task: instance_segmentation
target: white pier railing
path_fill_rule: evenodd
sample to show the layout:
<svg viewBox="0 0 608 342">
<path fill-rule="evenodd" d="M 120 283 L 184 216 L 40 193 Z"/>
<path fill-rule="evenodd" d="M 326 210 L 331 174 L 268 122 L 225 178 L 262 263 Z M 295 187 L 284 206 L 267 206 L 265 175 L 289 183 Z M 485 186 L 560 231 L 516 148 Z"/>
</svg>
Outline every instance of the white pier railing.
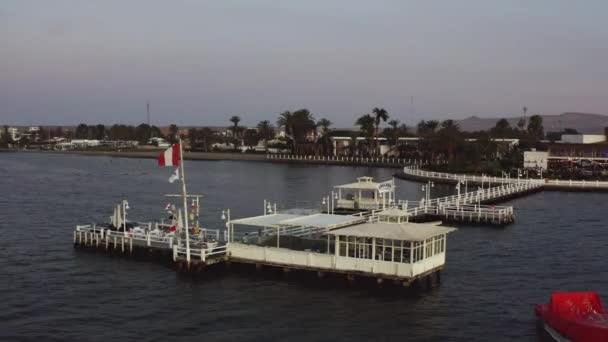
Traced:
<svg viewBox="0 0 608 342">
<path fill-rule="evenodd" d="M 376 157 L 346 156 L 325 156 L 309 155 L 287 154 L 267 154 L 266 158 L 269 160 L 284 161 L 292 161 L 324 163 L 340 163 L 369 164 L 397 166 L 410 165 L 428 165 L 432 164 L 435 165 L 444 164 L 445 161 L 426 160 L 407 158 L 385 157 L 380 156 Z"/>
<path fill-rule="evenodd" d="M 456 182 L 460 181 L 463 182 L 479 183 L 484 184 L 520 184 L 524 183 L 537 184 L 543 184 L 546 182 L 542 179 L 518 178 L 505 177 L 487 176 L 483 175 L 481 176 L 461 174 L 444 173 L 442 172 L 426 171 L 416 167 L 405 166 L 403 169 L 404 174 L 423 178 L 441 180 L 448 180 Z"/>
</svg>

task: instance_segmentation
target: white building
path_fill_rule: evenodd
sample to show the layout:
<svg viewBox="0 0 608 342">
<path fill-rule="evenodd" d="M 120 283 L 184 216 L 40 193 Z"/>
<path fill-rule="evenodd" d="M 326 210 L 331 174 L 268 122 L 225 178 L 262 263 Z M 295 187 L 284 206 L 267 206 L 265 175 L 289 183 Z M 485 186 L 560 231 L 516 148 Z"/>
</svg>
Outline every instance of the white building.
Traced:
<svg viewBox="0 0 608 342">
<path fill-rule="evenodd" d="M 81 148 L 96 147 L 101 145 L 101 141 L 95 139 L 91 140 L 87 139 L 75 139 L 71 141 L 71 145 L 75 148 Z"/>
<path fill-rule="evenodd" d="M 605 142 L 607 139 L 606 135 L 597 135 L 577 134 L 575 135 L 565 134 L 561 136 L 561 140 L 557 143 L 576 144 L 591 144 Z"/>
<path fill-rule="evenodd" d="M 395 198 L 395 190 L 394 181 L 390 180 L 382 183 L 374 182 L 372 177 L 365 176 L 356 178 L 358 182 L 335 186 L 334 189 L 338 196 L 337 203 L 338 208 L 352 209 L 371 210 L 383 208 L 392 204 Z"/>
<path fill-rule="evenodd" d="M 524 168 L 529 169 L 537 169 L 542 168 L 543 170 L 547 170 L 548 166 L 549 153 L 545 151 L 524 151 Z"/>
</svg>

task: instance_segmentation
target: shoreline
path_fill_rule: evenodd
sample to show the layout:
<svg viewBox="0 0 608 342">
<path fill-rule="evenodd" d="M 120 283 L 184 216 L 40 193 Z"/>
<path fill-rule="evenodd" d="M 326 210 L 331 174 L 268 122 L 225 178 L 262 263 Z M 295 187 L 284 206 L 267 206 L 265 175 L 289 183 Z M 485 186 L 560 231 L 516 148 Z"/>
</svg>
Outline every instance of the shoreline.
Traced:
<svg viewBox="0 0 608 342">
<path fill-rule="evenodd" d="M 255 154 L 222 152 L 184 152 L 184 160 L 215 161 L 235 161 L 258 162 L 289 164 L 316 165 L 342 166 L 363 167 L 375 167 L 397 169 L 403 168 L 404 164 L 393 164 L 369 161 L 369 162 L 345 160 L 335 160 L 305 159 L 307 158 L 297 159 L 269 158 L 266 154 Z M 91 156 L 104 156 L 120 158 L 147 159 L 156 159 L 163 150 L 137 151 L 87 151 L 81 150 L 59 151 L 27 150 L 0 149 L 0 152 L 15 153 L 30 153 Z"/>
</svg>

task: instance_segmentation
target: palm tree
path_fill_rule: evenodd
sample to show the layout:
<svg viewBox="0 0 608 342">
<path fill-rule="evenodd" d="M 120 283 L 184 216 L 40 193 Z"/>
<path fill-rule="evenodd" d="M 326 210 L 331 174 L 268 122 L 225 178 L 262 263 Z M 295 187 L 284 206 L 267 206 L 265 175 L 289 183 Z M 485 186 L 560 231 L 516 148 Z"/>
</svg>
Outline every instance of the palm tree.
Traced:
<svg viewBox="0 0 608 342">
<path fill-rule="evenodd" d="M 397 145 L 399 134 L 399 127 L 400 121 L 395 119 L 388 121 L 388 124 L 391 128 L 392 138 L 393 136 L 393 142 L 392 140 L 393 145 Z"/>
<path fill-rule="evenodd" d="M 233 127 L 231 128 L 233 135 L 233 139 L 234 149 L 236 149 L 238 140 L 237 134 L 239 130 L 239 129 L 238 125 L 241 120 L 242 119 L 238 116 L 233 116 L 228 120 L 233 123 Z"/>
<path fill-rule="evenodd" d="M 274 137 L 274 128 L 268 120 L 263 120 L 258 123 L 257 128 L 259 137 L 264 141 L 264 143 L 265 151 L 268 152 L 267 142 Z"/>
<path fill-rule="evenodd" d="M 307 109 L 299 109 L 293 113 L 293 133 L 296 143 L 305 143 L 309 132 L 313 131 L 316 137 L 316 124 L 313 116 L 311 112 Z"/>
<path fill-rule="evenodd" d="M 293 112 L 286 111 L 280 114 L 277 120 L 277 126 L 284 128 L 286 136 L 290 144 L 291 144 L 292 152 L 295 151 L 296 145 L 298 143 L 302 143 L 306 141 L 307 134 L 312 130 L 316 130 L 316 124 L 313 116 L 308 109 L 300 109 Z"/>
<path fill-rule="evenodd" d="M 379 148 L 378 137 L 379 126 L 381 121 L 385 122 L 388 120 L 389 116 L 388 112 L 385 109 L 376 107 L 373 110 L 375 126 L 374 136 L 375 142 L 375 149 L 374 154 L 377 154 L 379 152 L 378 149 Z"/>
<path fill-rule="evenodd" d="M 293 114 L 289 111 L 284 111 L 284 112 L 280 114 L 277 120 L 277 126 L 283 128 L 287 139 L 289 144 L 292 146 L 292 153 L 293 151 L 293 125 L 294 119 Z"/>
<path fill-rule="evenodd" d="M 317 126 L 321 127 L 322 129 L 323 134 L 325 135 L 329 132 L 329 128 L 333 123 L 329 120 L 325 118 L 321 118 L 317 123 Z"/>
<path fill-rule="evenodd" d="M 454 156 L 454 152 L 457 146 L 464 140 L 460 131 L 459 125 L 453 120 L 446 120 L 441 123 L 441 128 L 438 132 L 437 137 L 437 145 L 440 146 L 447 155 L 449 161 L 452 161 Z"/>
<path fill-rule="evenodd" d="M 355 123 L 358 127 L 359 126 L 361 131 L 368 141 L 368 150 L 371 145 L 371 138 L 373 137 L 375 128 L 375 119 L 370 114 L 367 114 L 360 116 Z"/>
</svg>

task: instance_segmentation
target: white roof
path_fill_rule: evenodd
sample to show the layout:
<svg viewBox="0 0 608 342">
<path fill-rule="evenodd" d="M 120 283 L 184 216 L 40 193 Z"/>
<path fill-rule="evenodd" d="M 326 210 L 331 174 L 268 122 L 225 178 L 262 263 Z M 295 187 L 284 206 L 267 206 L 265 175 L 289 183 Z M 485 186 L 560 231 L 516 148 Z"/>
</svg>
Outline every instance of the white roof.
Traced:
<svg viewBox="0 0 608 342">
<path fill-rule="evenodd" d="M 360 216 L 344 215 L 322 214 L 315 214 L 313 215 L 305 216 L 286 220 L 282 221 L 281 224 L 299 226 L 322 228 L 333 229 L 350 225 L 363 222 L 367 219 Z"/>
<path fill-rule="evenodd" d="M 346 215 L 318 214 L 306 215 L 284 214 L 273 214 L 232 220 L 231 223 L 243 225 L 268 227 L 273 226 L 297 226 L 333 229 L 363 222 L 367 219 L 359 216 Z"/>
<path fill-rule="evenodd" d="M 388 209 L 387 209 L 377 213 L 377 215 L 382 216 L 386 216 L 397 217 L 406 216 L 408 215 L 407 211 L 397 208 L 390 208 Z"/>
<path fill-rule="evenodd" d="M 366 237 L 410 241 L 421 241 L 436 236 L 453 232 L 456 228 L 441 226 L 435 224 L 401 223 L 383 223 L 376 222 L 372 223 L 366 223 L 338 229 L 327 232 L 332 235 Z"/>
<path fill-rule="evenodd" d="M 231 224 L 236 224 L 267 227 L 272 226 L 281 225 L 283 221 L 297 218 L 304 217 L 304 215 L 282 214 L 268 214 L 270 215 L 265 215 L 246 218 L 239 219 L 230 221 Z"/>
<path fill-rule="evenodd" d="M 372 190 L 376 190 L 378 186 L 381 183 L 374 182 L 372 181 L 373 177 L 362 176 L 364 177 L 359 177 L 356 179 L 359 181 L 342 185 L 335 186 L 335 188 L 350 189 L 359 189 Z"/>
</svg>

